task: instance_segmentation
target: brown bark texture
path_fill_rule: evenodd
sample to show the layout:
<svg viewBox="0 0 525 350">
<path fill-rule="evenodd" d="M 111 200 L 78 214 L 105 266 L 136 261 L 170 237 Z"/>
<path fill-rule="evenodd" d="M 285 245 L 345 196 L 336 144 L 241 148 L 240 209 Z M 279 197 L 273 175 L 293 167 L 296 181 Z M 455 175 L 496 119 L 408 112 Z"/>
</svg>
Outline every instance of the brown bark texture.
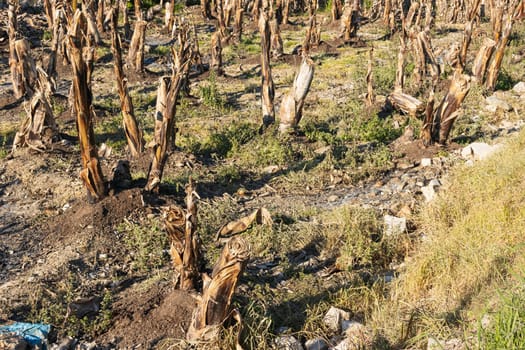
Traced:
<svg viewBox="0 0 525 350">
<path fill-rule="evenodd" d="M 473 63 L 472 70 L 473 75 L 478 82 L 481 83 L 483 82 L 488 64 L 493 53 L 496 45 L 495 41 L 489 38 L 485 38 L 482 45 L 479 50 L 477 54 Z"/>
<path fill-rule="evenodd" d="M 114 7 L 111 19 L 112 27 L 111 38 L 112 36 L 112 51 L 114 59 L 114 67 L 116 82 L 121 104 L 121 111 L 123 119 L 123 125 L 130 153 L 131 153 L 132 157 L 138 157 L 143 151 L 144 143 L 141 130 L 135 117 L 132 101 L 127 86 L 127 80 L 124 74 L 123 67 L 121 43 L 120 35 L 117 30 L 118 12 L 118 7 Z"/>
<path fill-rule="evenodd" d="M 194 312 L 187 335 L 187 339 L 191 342 L 205 342 L 215 340 L 219 333 L 219 329 L 223 322 L 229 318 L 231 314 L 231 300 L 238 280 L 244 269 L 250 253 L 250 245 L 242 238 L 238 236 L 232 238 L 226 243 L 216 264 L 213 269 L 212 275 L 210 280 L 204 282 L 203 291 L 202 296 Z"/>
<path fill-rule="evenodd" d="M 302 118 L 302 111 L 305 99 L 313 79 L 315 63 L 310 58 L 304 57 L 298 72 L 294 80 L 293 86 L 289 93 L 284 98 L 281 104 L 279 116 L 280 118 L 279 131 L 283 133 L 295 128 Z"/>
<path fill-rule="evenodd" d="M 73 84 L 74 100 L 79 138 L 80 149 L 83 168 L 79 174 L 88 191 L 89 196 L 96 200 L 103 198 L 106 194 L 107 190 L 98 158 L 93 128 L 93 121 L 94 113 L 92 103 L 92 95 L 89 83 L 90 79 L 89 64 L 84 61 L 82 53 L 84 42 L 83 37 L 87 29 L 86 19 L 78 9 L 73 20 L 73 29 L 69 37 L 69 50 L 71 54 L 73 73 Z"/>
</svg>

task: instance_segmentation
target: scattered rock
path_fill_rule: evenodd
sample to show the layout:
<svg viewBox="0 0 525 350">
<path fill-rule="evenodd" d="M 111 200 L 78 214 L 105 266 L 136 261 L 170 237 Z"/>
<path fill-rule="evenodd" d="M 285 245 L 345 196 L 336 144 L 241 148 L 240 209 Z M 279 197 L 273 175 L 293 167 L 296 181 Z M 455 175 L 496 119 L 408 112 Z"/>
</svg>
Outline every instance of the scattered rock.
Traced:
<svg viewBox="0 0 525 350">
<path fill-rule="evenodd" d="M 328 152 L 329 150 L 330 152 L 331 146 L 326 146 L 324 147 L 319 148 L 315 150 L 314 149 L 314 153 L 319 154 L 317 155 L 322 155 Z"/>
<path fill-rule="evenodd" d="M 290 335 L 285 335 L 287 336 L 281 336 L 275 339 L 275 344 L 277 348 L 277 349 L 284 350 L 304 350 L 304 349 L 300 342 L 294 337 Z"/>
<path fill-rule="evenodd" d="M 10 334 L 0 334 L 0 349 L 11 350 L 24 350 L 28 348 L 29 344 L 25 341 L 23 337 L 9 333 Z"/>
<path fill-rule="evenodd" d="M 265 167 L 263 170 L 263 172 L 268 174 L 272 174 L 276 173 L 279 169 L 279 166 L 273 165 L 272 165 Z"/>
<path fill-rule="evenodd" d="M 329 348 L 328 344 L 324 339 L 320 338 L 315 338 L 317 339 L 314 339 L 306 341 L 305 346 L 305 350 L 326 350 Z"/>
<path fill-rule="evenodd" d="M 433 338 L 429 338 L 427 344 L 427 350 L 458 350 L 463 349 L 463 343 L 461 340 L 457 339 L 452 339 L 445 341 L 440 341 Z"/>
<path fill-rule="evenodd" d="M 345 334 L 346 338 L 334 347 L 333 346 L 332 350 L 356 350 L 365 348 L 369 345 L 370 341 L 365 326 L 359 322 L 353 321 L 343 321 L 343 327 L 346 327 Z"/>
<path fill-rule="evenodd" d="M 513 91 L 520 95 L 525 94 L 525 81 L 524 83 L 523 81 L 518 83 L 513 87 Z"/>
<path fill-rule="evenodd" d="M 494 95 L 487 97 L 486 100 L 487 106 L 486 104 L 485 109 L 491 112 L 495 112 L 498 108 L 503 110 L 507 112 L 512 110 L 512 106 L 508 103 L 500 98 Z"/>
<path fill-rule="evenodd" d="M 441 185 L 441 183 L 436 179 L 430 181 L 428 185 L 426 186 L 421 187 L 421 191 L 427 203 L 433 200 L 436 194 L 436 187 L 442 186 Z"/>
<path fill-rule="evenodd" d="M 338 333 L 341 332 L 342 326 L 342 322 L 351 318 L 349 312 L 334 307 L 330 307 L 330 308 L 323 319 L 323 322 L 333 331 Z"/>
<path fill-rule="evenodd" d="M 329 196 L 327 200 L 329 201 L 327 202 L 332 202 L 330 203 L 337 201 L 339 198 L 340 197 L 336 195 L 332 195 L 330 196 Z"/>
<path fill-rule="evenodd" d="M 432 159 L 430 158 L 422 158 L 421 161 L 420 166 L 423 167 L 427 167 L 432 165 Z"/>
<path fill-rule="evenodd" d="M 485 143 L 476 142 L 469 145 L 462 149 L 461 153 L 462 157 L 467 158 L 472 158 L 475 160 L 483 160 L 491 155 L 502 146 L 498 144 L 492 146 Z"/>
<path fill-rule="evenodd" d="M 390 236 L 399 234 L 405 232 L 407 228 L 406 218 L 402 217 L 398 217 L 390 215 L 385 215 L 384 218 L 384 223 L 385 227 L 384 231 L 385 235 Z"/>
</svg>

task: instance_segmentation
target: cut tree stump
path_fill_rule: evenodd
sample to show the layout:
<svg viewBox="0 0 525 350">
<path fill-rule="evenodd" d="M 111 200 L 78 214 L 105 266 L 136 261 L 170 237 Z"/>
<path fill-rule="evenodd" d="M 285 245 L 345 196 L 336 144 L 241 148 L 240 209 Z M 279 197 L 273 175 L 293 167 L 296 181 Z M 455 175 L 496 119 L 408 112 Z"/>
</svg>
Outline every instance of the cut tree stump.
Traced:
<svg viewBox="0 0 525 350">
<path fill-rule="evenodd" d="M 226 243 L 216 264 L 213 269 L 211 279 L 205 280 L 202 295 L 194 312 L 187 334 L 187 340 L 191 342 L 210 342 L 216 340 L 219 334 L 220 326 L 232 315 L 231 304 L 231 300 L 239 278 L 243 271 L 250 254 L 250 247 L 248 243 L 240 237 L 237 236 L 232 238 Z"/>
<path fill-rule="evenodd" d="M 271 49 L 270 40 L 270 32 L 268 14 L 266 10 L 261 10 L 260 12 L 258 25 L 261 38 L 261 75 L 262 83 L 261 81 L 262 111 L 262 130 L 265 130 L 269 126 L 275 122 L 274 97 L 274 86 L 270 63 L 270 53 Z"/>
<path fill-rule="evenodd" d="M 434 120 L 433 124 L 435 128 L 432 132 L 433 141 L 442 144 L 446 144 L 451 128 L 459 113 L 459 109 L 470 88 L 470 77 L 457 71 L 456 71 L 453 76 L 447 93 L 436 110 L 434 116 Z"/>
<path fill-rule="evenodd" d="M 315 63 L 308 57 L 304 57 L 298 72 L 294 80 L 293 86 L 289 93 L 284 98 L 280 108 L 279 115 L 280 119 L 279 130 L 282 134 L 296 128 L 302 117 L 302 111 L 305 99 L 313 79 Z"/>
<path fill-rule="evenodd" d="M 140 19 L 135 22 L 135 26 L 129 48 L 128 57 L 128 63 L 133 67 L 135 71 L 140 73 L 144 71 L 144 46 L 146 29 L 148 22 Z"/>
</svg>

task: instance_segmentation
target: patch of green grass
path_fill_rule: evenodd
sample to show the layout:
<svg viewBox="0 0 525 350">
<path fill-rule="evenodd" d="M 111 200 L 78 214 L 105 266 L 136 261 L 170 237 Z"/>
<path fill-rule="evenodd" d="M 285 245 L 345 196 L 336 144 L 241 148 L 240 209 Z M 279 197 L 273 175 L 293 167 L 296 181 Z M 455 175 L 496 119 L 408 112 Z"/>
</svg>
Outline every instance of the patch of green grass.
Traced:
<svg viewBox="0 0 525 350">
<path fill-rule="evenodd" d="M 90 314 L 83 316 L 77 316 L 71 309 L 71 305 L 82 296 L 79 289 L 79 276 L 70 271 L 65 273 L 66 278 L 61 279 L 56 285 L 52 293 L 46 291 L 39 287 L 34 290 L 29 299 L 30 306 L 31 310 L 28 319 L 33 322 L 40 322 L 49 324 L 53 326 L 52 332 L 57 334 L 59 339 L 67 335 L 73 337 L 78 338 L 87 336 L 93 338 L 104 332 L 110 327 L 112 320 L 112 313 L 111 309 L 113 297 L 110 291 L 106 290 L 100 297 L 99 310 L 94 314 Z"/>
<path fill-rule="evenodd" d="M 170 46 L 158 45 L 151 49 L 150 52 L 152 55 L 161 56 L 165 56 L 170 54 L 171 52 L 171 48 Z"/>
<path fill-rule="evenodd" d="M 161 267 L 168 261 L 168 255 L 166 251 L 168 244 L 168 240 L 167 235 L 161 227 L 161 224 L 158 219 L 153 219 L 151 223 L 147 225 L 133 223 L 127 220 L 118 226 L 118 231 L 125 234 L 124 241 L 129 250 L 132 261 L 131 265 L 134 270 L 145 273 Z"/>
<path fill-rule="evenodd" d="M 525 349 L 525 291 L 522 286 L 518 291 L 513 292 L 508 295 L 504 295 L 500 298 L 502 304 L 494 314 L 489 318 L 491 321 L 487 327 L 480 323 L 478 327 L 478 342 L 476 348 L 481 349 L 507 349 L 512 350 Z"/>
<path fill-rule="evenodd" d="M 223 98 L 220 96 L 217 84 L 216 78 L 216 73 L 213 71 L 211 71 L 207 82 L 204 86 L 199 86 L 200 94 L 204 104 L 207 106 L 220 110 L 224 107 L 225 102 Z"/>
</svg>

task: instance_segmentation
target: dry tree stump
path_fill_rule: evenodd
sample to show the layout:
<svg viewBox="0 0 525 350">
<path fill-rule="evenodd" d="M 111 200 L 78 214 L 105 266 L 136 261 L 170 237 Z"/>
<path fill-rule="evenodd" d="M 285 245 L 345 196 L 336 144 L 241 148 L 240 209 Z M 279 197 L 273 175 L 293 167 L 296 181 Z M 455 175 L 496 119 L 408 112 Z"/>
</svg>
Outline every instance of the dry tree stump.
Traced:
<svg viewBox="0 0 525 350">
<path fill-rule="evenodd" d="M 148 24 L 148 22 L 144 20 L 140 19 L 135 22 L 135 26 L 129 48 L 128 57 L 128 63 L 133 67 L 136 72 L 140 73 L 144 71 L 144 48 L 146 28 Z"/>
<path fill-rule="evenodd" d="M 314 62 L 308 57 L 304 57 L 298 72 L 294 80 L 293 86 L 289 93 L 284 98 L 281 104 L 279 114 L 280 119 L 279 130 L 282 134 L 296 128 L 302 117 L 302 112 L 306 96 L 310 88 L 314 73 Z"/>
<path fill-rule="evenodd" d="M 69 50 L 71 57 L 73 72 L 73 84 L 74 108 L 76 116 L 82 162 L 83 168 L 79 174 L 87 189 L 89 197 L 98 200 L 106 196 L 107 188 L 101 169 L 96 146 L 93 127 L 94 110 L 92 104 L 92 94 L 90 85 L 91 69 L 90 64 L 84 60 L 82 53 L 85 43 L 85 38 L 87 27 L 86 19 L 80 10 L 77 10 L 74 16 L 72 28 L 69 38 Z M 87 50 L 93 50 L 91 47 Z"/>
<path fill-rule="evenodd" d="M 489 38 L 485 38 L 482 45 L 479 50 L 477 54 L 473 63 L 472 70 L 473 75 L 476 81 L 480 83 L 484 82 L 485 73 L 491 57 L 494 51 L 496 45 L 495 41 Z"/>
<path fill-rule="evenodd" d="M 123 125 L 130 153 L 131 153 L 132 157 L 137 157 L 143 152 L 144 142 L 140 128 L 134 114 L 133 104 L 127 86 L 127 80 L 124 74 L 122 57 L 121 40 L 117 31 L 118 11 L 118 7 L 114 7 L 112 10 L 111 22 L 112 26 L 111 39 L 112 37 L 112 49 L 114 60 L 114 68 L 117 86 L 121 104 L 121 111 L 123 119 Z"/>
<path fill-rule="evenodd" d="M 223 74 L 222 65 L 222 51 L 221 36 L 219 30 L 212 35 L 211 40 L 210 48 L 211 52 L 211 57 L 210 68 L 219 76 Z"/>
<path fill-rule="evenodd" d="M 18 147 L 26 147 L 39 151 L 45 151 L 58 135 L 58 128 L 50 105 L 45 95 L 41 92 L 37 92 L 33 96 L 26 111 L 27 115 L 22 124 L 19 131 L 16 133 L 13 144 L 13 151 Z"/>
<path fill-rule="evenodd" d="M 191 179 L 186 189 L 186 211 L 179 207 L 171 207 L 166 215 L 165 224 L 170 240 L 170 253 L 175 273 L 175 285 L 180 287 L 183 290 L 191 290 L 195 289 L 196 281 L 199 275 L 199 264 L 201 263 L 200 242 L 198 235 L 196 234 L 197 224 L 197 209 L 196 198 L 200 198 L 195 190 Z"/>
<path fill-rule="evenodd" d="M 194 46 L 189 35 L 191 31 L 188 23 L 184 22 L 179 25 L 178 41 L 179 45 L 177 49 L 172 46 L 172 52 L 174 63 L 173 73 L 171 77 L 161 77 L 157 97 L 157 101 L 155 117 L 155 128 L 154 139 L 152 143 L 153 157 L 148 174 L 148 180 L 145 189 L 149 191 L 157 190 L 161 180 L 163 171 L 167 159 L 169 146 L 174 143 L 175 135 L 175 121 L 176 107 L 180 90 L 187 79 L 188 73 L 194 54 Z"/>
<path fill-rule="evenodd" d="M 200 299 L 193 315 L 187 335 L 187 339 L 191 342 L 209 342 L 214 340 L 219 336 L 220 327 L 232 314 L 231 305 L 231 301 L 235 288 L 249 258 L 250 252 L 250 247 L 248 243 L 240 237 L 237 236 L 232 238 L 226 243 L 216 264 L 213 269 L 212 276 L 204 281 L 202 297 Z"/>
<path fill-rule="evenodd" d="M 267 9 L 260 11 L 258 26 L 261 37 L 261 81 L 262 113 L 262 131 L 275 122 L 274 97 L 274 86 L 270 63 L 270 55 L 271 49 L 269 19 Z"/>
<path fill-rule="evenodd" d="M 445 144 L 447 140 L 454 122 L 458 117 L 460 107 L 470 88 L 470 77 L 457 70 L 452 77 L 448 91 L 431 117 L 429 109 L 433 106 L 433 93 L 428 103 L 422 134 L 423 144 L 428 145 L 434 143 Z"/>
</svg>

